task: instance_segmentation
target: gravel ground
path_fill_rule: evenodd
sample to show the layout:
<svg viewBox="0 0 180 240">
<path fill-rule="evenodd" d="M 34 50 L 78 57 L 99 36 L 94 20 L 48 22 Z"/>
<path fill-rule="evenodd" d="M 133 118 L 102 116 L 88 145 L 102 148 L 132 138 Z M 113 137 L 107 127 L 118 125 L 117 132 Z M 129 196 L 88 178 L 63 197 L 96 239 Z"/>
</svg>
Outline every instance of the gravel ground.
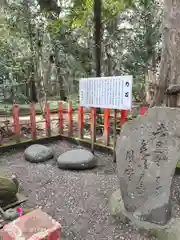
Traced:
<svg viewBox="0 0 180 240">
<path fill-rule="evenodd" d="M 129 224 L 124 224 L 119 222 L 111 217 L 109 212 L 108 205 L 109 197 L 119 186 L 116 174 L 116 165 L 112 163 L 112 157 L 103 153 L 95 152 L 99 162 L 97 169 L 82 172 L 72 171 L 63 171 L 58 169 L 54 160 L 41 164 L 32 164 L 24 160 L 23 151 L 11 152 L 0 156 L 0 162 L 1 170 L 8 175 L 15 173 L 18 177 L 24 194 L 28 196 L 28 201 L 22 207 L 29 208 L 42 207 L 42 209 L 48 213 L 61 223 L 62 227 L 62 236 L 61 240 L 117 240 L 150 240 L 151 238 L 139 235 L 136 228 Z M 180 208 L 178 204 L 180 201 L 180 176 L 174 176 L 173 193 L 173 215 L 180 216 Z M 59 141 L 54 144 L 50 144 L 55 153 L 56 157 L 62 153 L 73 148 L 78 148 L 76 146 L 64 141 Z"/>
</svg>

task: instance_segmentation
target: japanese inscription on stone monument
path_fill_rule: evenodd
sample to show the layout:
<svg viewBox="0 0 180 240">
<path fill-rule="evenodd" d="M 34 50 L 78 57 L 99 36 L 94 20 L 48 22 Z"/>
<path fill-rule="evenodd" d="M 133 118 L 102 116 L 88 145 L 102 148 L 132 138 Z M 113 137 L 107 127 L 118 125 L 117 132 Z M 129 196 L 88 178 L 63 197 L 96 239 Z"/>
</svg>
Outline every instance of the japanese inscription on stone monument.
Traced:
<svg viewBox="0 0 180 240">
<path fill-rule="evenodd" d="M 130 212 L 139 219 L 142 219 L 154 223 L 158 223 L 162 225 L 168 221 L 170 217 L 171 207 L 171 197 L 170 199 L 172 177 L 174 173 L 176 165 L 179 159 L 179 138 L 176 137 L 177 133 L 173 125 L 177 123 L 180 130 L 180 109 L 158 108 L 152 108 L 143 116 L 133 120 L 125 124 L 122 129 L 121 134 L 117 143 L 117 147 L 116 154 L 121 193 L 125 208 L 130 214 Z"/>
</svg>

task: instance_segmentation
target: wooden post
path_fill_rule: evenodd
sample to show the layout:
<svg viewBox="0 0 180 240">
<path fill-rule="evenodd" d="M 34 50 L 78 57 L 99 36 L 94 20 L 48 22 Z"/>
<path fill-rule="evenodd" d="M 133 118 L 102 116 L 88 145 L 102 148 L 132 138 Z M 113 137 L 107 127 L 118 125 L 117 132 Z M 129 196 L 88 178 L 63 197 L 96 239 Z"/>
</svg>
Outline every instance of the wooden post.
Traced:
<svg viewBox="0 0 180 240">
<path fill-rule="evenodd" d="M 110 126 L 109 127 L 110 121 L 109 122 L 110 118 L 109 120 L 110 117 L 110 109 L 104 109 L 104 143 L 107 147 L 109 144 L 110 136 L 109 132 Z"/>
<path fill-rule="evenodd" d="M 96 108 L 91 107 L 90 112 L 90 134 L 92 138 L 92 128 L 94 132 L 94 142 L 96 142 Z M 93 120 L 94 122 L 94 128 L 93 125 Z"/>
<path fill-rule="evenodd" d="M 51 135 L 51 125 L 50 120 L 51 122 L 50 117 L 50 107 L 49 103 L 46 103 L 45 106 L 45 125 L 47 138 L 48 137 L 52 136 Z"/>
<path fill-rule="evenodd" d="M 96 130 L 97 116 L 97 109 L 95 108 L 93 108 L 94 114 L 94 125 L 93 130 L 94 128 L 94 142 L 96 142 Z"/>
<path fill-rule="evenodd" d="M 84 137 L 84 108 L 81 106 L 79 106 L 78 109 L 78 121 L 79 135 L 80 139 L 83 139 Z"/>
<path fill-rule="evenodd" d="M 15 104 L 13 106 L 13 115 L 14 131 L 17 144 L 18 143 L 20 142 L 20 122 L 19 118 L 20 114 L 19 105 Z"/>
<path fill-rule="evenodd" d="M 31 128 L 31 135 L 33 140 L 35 140 L 37 136 L 35 135 L 37 134 L 36 131 L 36 114 L 35 105 L 36 104 L 32 103 L 30 105 L 30 114 Z"/>
<path fill-rule="evenodd" d="M 90 122 L 90 135 L 92 138 L 92 106 L 90 109 L 90 114 L 89 112 L 90 116 L 89 114 Z"/>
<path fill-rule="evenodd" d="M 72 105 L 71 101 L 68 105 L 68 137 L 72 137 L 73 133 L 73 125 L 72 110 Z"/>
<path fill-rule="evenodd" d="M 128 115 L 128 110 L 121 110 L 121 119 L 120 123 L 121 127 L 120 125 L 121 128 L 125 122 L 126 123 Z"/>
<path fill-rule="evenodd" d="M 95 135 L 95 108 L 92 108 L 92 113 L 91 111 L 92 115 L 92 121 L 91 134 L 92 132 L 91 137 L 91 150 L 94 155 L 94 149 Z"/>
<path fill-rule="evenodd" d="M 116 138 L 117 140 L 116 133 L 116 129 L 117 115 L 117 110 L 114 110 L 114 116 L 113 131 L 113 137 L 114 135 L 113 140 L 113 162 L 116 162 Z"/>
<path fill-rule="evenodd" d="M 63 134 L 63 106 L 62 102 L 59 102 L 58 105 L 58 118 L 59 132 L 60 135 Z"/>
</svg>

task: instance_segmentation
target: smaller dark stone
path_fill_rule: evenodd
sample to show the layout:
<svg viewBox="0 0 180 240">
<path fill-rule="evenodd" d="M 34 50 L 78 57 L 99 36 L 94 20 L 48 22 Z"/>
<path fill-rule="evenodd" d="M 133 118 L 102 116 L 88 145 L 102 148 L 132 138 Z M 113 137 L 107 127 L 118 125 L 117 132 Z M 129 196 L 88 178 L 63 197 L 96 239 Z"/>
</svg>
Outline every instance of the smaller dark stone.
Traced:
<svg viewBox="0 0 180 240">
<path fill-rule="evenodd" d="M 81 149 L 77 149 L 75 150 L 71 150 L 60 155 L 57 160 L 58 164 L 58 167 L 62 169 L 77 170 L 81 170 L 90 169 L 96 167 L 97 163 L 97 161 L 94 155 L 89 151 Z"/>
<path fill-rule="evenodd" d="M 53 158 L 53 153 L 51 149 L 45 146 L 37 144 L 35 144 L 30 146 L 25 150 L 24 155 L 26 160 L 33 163 L 37 163 L 44 162 Z"/>
</svg>

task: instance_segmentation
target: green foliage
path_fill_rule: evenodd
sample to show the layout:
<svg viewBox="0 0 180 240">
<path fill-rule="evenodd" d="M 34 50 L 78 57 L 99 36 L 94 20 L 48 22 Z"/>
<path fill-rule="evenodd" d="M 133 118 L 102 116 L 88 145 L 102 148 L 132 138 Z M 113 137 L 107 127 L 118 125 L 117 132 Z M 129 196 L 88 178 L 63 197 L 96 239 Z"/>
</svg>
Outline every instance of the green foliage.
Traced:
<svg viewBox="0 0 180 240">
<path fill-rule="evenodd" d="M 81 27 L 85 27 L 86 24 L 88 20 L 93 18 L 93 6 L 94 0 L 73 0 L 72 8 L 71 8 L 70 12 L 69 17 L 68 17 L 71 23 L 72 28 Z M 125 10 L 129 7 L 132 7 L 133 5 L 133 0 L 103 0 L 102 3 L 102 16 L 103 22 L 107 22 L 111 19 L 116 16 L 121 12 Z"/>
<path fill-rule="evenodd" d="M 26 83 L 30 86 L 29 81 L 34 78 L 38 90 L 38 81 L 41 76 L 45 84 L 45 90 L 48 98 L 57 95 L 59 96 L 63 90 L 66 95 L 73 94 L 78 92 L 78 80 L 82 77 L 95 75 L 94 47 L 93 6 L 93 0 L 82 0 L 62 1 L 60 6 L 55 0 L 44 1 L 38 0 L 13 0 L 8 4 L 4 2 L 3 5 L 5 10 L 1 11 L 0 20 L 0 82 L 7 80 L 10 84 L 17 83 Z M 133 95 L 139 101 L 142 95 L 140 90 L 144 87 L 144 79 L 148 69 L 153 69 L 152 59 L 159 51 L 161 39 L 161 35 L 159 30 L 161 22 L 161 8 L 156 0 L 102 0 L 102 15 L 103 31 L 102 54 L 102 75 L 113 75 L 132 74 L 134 77 L 134 82 Z M 29 101 L 29 93 L 22 90 L 18 95 L 14 97 L 16 101 L 23 102 Z"/>
</svg>

